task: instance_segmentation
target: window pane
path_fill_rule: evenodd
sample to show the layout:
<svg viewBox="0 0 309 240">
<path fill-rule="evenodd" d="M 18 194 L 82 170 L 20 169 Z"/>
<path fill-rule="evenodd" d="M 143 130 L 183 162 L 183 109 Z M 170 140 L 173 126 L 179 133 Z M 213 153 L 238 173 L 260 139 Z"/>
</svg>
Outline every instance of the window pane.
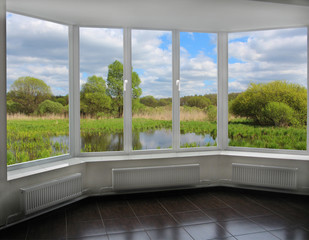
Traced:
<svg viewBox="0 0 309 240">
<path fill-rule="evenodd" d="M 217 34 L 202 33 L 180 32 L 180 82 L 181 86 L 180 97 L 180 147 L 183 148 L 210 146 L 216 146 L 217 130 Z"/>
<path fill-rule="evenodd" d="M 80 28 L 80 64 L 81 78 L 80 107 L 81 117 L 80 121 L 81 127 L 81 152 L 87 152 L 119 151 L 123 150 L 123 31 L 120 29 L 94 28 Z"/>
<path fill-rule="evenodd" d="M 69 149 L 68 90 L 69 89 L 68 72 L 68 27 L 50 22 L 40 20 L 11 13 L 7 13 L 7 129 L 7 164 L 9 165 L 68 153 Z"/>
<path fill-rule="evenodd" d="M 229 34 L 229 146 L 264 148 L 306 150 L 307 100 L 307 28 L 292 29 L 274 30 Z"/>
<path fill-rule="evenodd" d="M 172 33 L 169 31 L 133 30 L 132 33 L 132 52 L 133 72 L 132 76 L 133 92 L 132 108 L 133 116 L 132 124 L 133 138 L 133 150 L 172 148 L 172 49 Z"/>
</svg>

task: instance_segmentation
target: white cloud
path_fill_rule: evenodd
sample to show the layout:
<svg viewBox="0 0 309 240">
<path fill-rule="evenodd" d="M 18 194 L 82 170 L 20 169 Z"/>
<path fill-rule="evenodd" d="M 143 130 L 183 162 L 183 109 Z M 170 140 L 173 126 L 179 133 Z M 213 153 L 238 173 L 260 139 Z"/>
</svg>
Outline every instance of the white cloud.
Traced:
<svg viewBox="0 0 309 240">
<path fill-rule="evenodd" d="M 245 33 L 237 33 L 229 35 L 229 56 L 230 60 L 229 67 L 229 77 L 231 81 L 236 81 L 238 85 L 234 82 L 229 85 L 229 92 L 237 91 L 237 89 L 241 89 L 241 86 L 248 86 L 249 82 L 261 83 L 276 80 L 285 80 L 293 83 L 297 83 L 306 86 L 307 78 L 307 33 L 305 28 L 300 28 L 298 29 L 288 29 L 260 31 Z"/>
<path fill-rule="evenodd" d="M 15 14 L 8 14 L 7 21 L 7 70 L 8 90 L 13 82 L 20 77 L 26 76 L 30 76 L 44 80 L 51 87 L 52 91 L 55 95 L 63 95 L 68 94 L 68 27 L 62 25 L 36 19 Z"/>
</svg>

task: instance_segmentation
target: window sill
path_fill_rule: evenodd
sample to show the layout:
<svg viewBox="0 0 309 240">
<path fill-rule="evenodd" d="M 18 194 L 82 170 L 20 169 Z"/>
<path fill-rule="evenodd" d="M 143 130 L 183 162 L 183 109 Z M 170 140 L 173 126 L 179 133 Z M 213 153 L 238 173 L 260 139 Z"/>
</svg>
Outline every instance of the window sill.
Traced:
<svg viewBox="0 0 309 240">
<path fill-rule="evenodd" d="M 239 157 L 258 158 L 291 160 L 302 161 L 309 161 L 309 155 L 292 154 L 270 153 L 253 152 L 237 151 L 203 151 L 201 152 L 192 152 L 164 153 L 146 154 L 111 156 L 85 157 L 70 158 L 59 161 L 49 162 L 22 168 L 8 168 L 8 172 L 7 177 L 9 182 L 10 181 L 29 176 L 46 172 L 64 168 L 85 163 L 109 162 L 124 161 L 133 161 L 144 160 L 163 159 L 182 158 L 191 157 L 214 156 L 224 156 Z"/>
</svg>

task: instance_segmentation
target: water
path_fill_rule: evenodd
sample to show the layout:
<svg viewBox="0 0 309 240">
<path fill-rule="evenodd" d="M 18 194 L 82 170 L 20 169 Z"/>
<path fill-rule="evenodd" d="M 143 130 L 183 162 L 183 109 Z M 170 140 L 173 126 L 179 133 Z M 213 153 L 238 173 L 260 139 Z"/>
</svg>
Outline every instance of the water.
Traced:
<svg viewBox="0 0 309 240">
<path fill-rule="evenodd" d="M 134 150 L 159 149 L 166 149 L 172 147 L 172 131 L 169 129 L 161 129 L 159 130 L 152 130 L 144 132 L 133 132 L 132 141 Z M 81 138 L 81 145 L 82 151 L 87 152 L 114 151 L 122 151 L 124 141 L 122 133 L 115 133 L 113 134 L 94 134 L 83 136 Z M 216 141 L 210 134 L 204 134 L 186 133 L 180 135 L 180 146 L 186 147 L 186 144 L 196 146 L 211 146 L 215 145 Z M 69 136 L 58 136 L 56 137 L 51 137 L 50 140 L 54 142 L 61 142 L 65 144 L 69 145 Z"/>
</svg>

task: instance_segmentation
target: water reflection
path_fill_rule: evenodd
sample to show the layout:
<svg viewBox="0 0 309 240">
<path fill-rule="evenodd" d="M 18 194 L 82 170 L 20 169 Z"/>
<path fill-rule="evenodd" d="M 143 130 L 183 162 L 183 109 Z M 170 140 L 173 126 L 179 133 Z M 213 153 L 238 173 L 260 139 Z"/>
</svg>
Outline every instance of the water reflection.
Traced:
<svg viewBox="0 0 309 240">
<path fill-rule="evenodd" d="M 91 152 L 114 151 L 122 151 L 124 146 L 124 142 L 123 133 L 110 133 L 106 134 L 98 133 L 94 134 L 92 133 L 81 136 L 81 147 L 83 152 Z M 153 130 L 142 132 L 133 132 L 132 145 L 133 143 L 133 150 L 160 149 L 172 148 L 172 129 L 161 129 L 159 130 Z M 216 140 L 211 135 L 207 134 L 186 133 L 180 135 L 180 144 L 182 147 L 203 146 L 212 146 L 216 144 Z M 49 139 L 53 142 L 57 142 L 65 144 L 69 146 L 69 136 L 58 136 L 56 137 L 52 137 Z"/>
</svg>

